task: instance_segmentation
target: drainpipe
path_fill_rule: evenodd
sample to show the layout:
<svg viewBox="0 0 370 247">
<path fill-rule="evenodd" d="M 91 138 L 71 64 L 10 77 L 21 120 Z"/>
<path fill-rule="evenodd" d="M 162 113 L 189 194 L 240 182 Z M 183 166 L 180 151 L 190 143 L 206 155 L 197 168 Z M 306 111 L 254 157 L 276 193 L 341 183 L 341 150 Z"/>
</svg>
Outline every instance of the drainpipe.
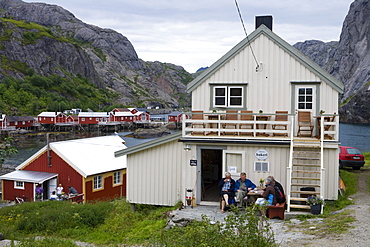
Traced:
<svg viewBox="0 0 370 247">
<path fill-rule="evenodd" d="M 47 138 L 47 163 L 48 167 L 52 167 L 51 163 L 50 148 L 49 134 L 48 132 L 46 136 Z"/>
</svg>

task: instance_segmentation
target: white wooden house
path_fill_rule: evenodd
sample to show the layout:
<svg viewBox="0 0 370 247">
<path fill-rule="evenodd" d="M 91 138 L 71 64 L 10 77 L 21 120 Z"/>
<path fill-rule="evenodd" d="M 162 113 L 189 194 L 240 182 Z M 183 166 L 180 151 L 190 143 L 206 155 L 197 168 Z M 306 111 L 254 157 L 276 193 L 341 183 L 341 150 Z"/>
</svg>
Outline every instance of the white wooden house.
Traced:
<svg viewBox="0 0 370 247">
<path fill-rule="evenodd" d="M 127 184 L 136 186 L 127 186 L 127 200 L 133 203 L 164 205 L 172 205 L 185 200 L 186 190 L 191 188 L 198 204 L 215 203 L 219 200 L 217 183 L 223 176 L 225 171 L 229 171 L 236 180 L 243 170 L 251 180 L 258 184 L 259 179 L 272 175 L 284 186 L 288 201 L 288 211 L 292 208 L 301 208 L 302 197 L 312 193 L 328 200 L 336 200 L 338 192 L 338 128 L 339 124 L 338 107 L 338 95 L 343 91 L 343 84 L 334 78 L 265 26 L 261 25 L 247 37 L 229 51 L 188 85 L 188 92 L 192 93 L 192 118 L 183 120 L 183 128 L 182 132 L 116 152 L 116 156 L 127 155 Z M 308 116 L 304 123 L 298 121 L 298 116 L 307 111 Z M 306 191 L 308 186 L 316 191 Z"/>
</svg>

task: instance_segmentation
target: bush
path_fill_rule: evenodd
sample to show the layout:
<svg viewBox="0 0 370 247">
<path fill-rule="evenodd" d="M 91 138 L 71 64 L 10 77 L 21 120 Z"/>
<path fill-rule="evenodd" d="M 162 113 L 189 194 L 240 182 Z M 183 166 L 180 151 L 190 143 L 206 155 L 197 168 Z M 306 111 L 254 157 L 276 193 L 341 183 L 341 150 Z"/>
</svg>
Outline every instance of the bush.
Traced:
<svg viewBox="0 0 370 247">
<path fill-rule="evenodd" d="M 273 233 L 269 224 L 265 217 L 256 216 L 257 209 L 247 207 L 245 213 L 239 213 L 238 209 L 235 209 L 234 214 L 229 214 L 225 219 L 225 223 L 215 222 L 217 223 L 212 223 L 207 217 L 203 217 L 203 221 L 192 221 L 187 227 L 178 227 L 168 230 L 163 230 L 161 237 L 157 242 L 162 246 L 228 246 L 232 247 L 245 246 L 256 246 L 260 247 L 267 246 L 271 247 L 276 246 Z"/>
</svg>

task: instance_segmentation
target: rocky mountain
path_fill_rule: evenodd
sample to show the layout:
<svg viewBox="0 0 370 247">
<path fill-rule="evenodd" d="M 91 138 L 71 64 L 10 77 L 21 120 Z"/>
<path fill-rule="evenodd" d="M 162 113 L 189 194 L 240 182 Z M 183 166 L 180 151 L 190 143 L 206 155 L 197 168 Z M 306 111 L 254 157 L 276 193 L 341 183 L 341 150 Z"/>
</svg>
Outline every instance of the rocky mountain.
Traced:
<svg viewBox="0 0 370 247">
<path fill-rule="evenodd" d="M 121 95 L 116 103 L 132 106 L 151 106 L 174 107 L 189 105 L 189 98 L 186 94 L 186 84 L 193 79 L 191 74 L 185 71 L 183 67 L 167 63 L 153 62 L 145 62 L 138 57 L 132 44 L 125 36 L 113 30 L 101 28 L 87 24 L 76 18 L 73 14 L 59 6 L 40 3 L 26 3 L 19 0 L 0 0 L 0 81 L 7 76 L 22 78 L 26 75 L 25 71 L 15 65 L 24 64 L 41 76 L 55 74 L 63 77 L 76 76 L 83 76 L 102 88 L 107 88 Z"/>
<path fill-rule="evenodd" d="M 370 123 L 370 41 L 370 0 L 355 0 L 351 5 L 348 13 L 344 21 L 339 42 L 331 42 L 325 43 L 321 41 L 313 40 L 298 43 L 293 46 L 299 50 L 335 77 L 343 82 L 345 86 L 344 92 L 340 100 L 340 107 L 341 121 L 346 122 Z"/>
</svg>

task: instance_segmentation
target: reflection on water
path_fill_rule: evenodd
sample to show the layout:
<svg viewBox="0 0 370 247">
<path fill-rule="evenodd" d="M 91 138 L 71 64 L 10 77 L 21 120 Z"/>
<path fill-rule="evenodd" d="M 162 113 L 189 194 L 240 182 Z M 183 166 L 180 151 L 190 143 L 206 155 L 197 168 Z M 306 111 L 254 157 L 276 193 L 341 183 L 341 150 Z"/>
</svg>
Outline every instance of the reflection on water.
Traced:
<svg viewBox="0 0 370 247">
<path fill-rule="evenodd" d="M 341 123 L 339 128 L 340 132 L 339 137 L 342 146 L 351 146 L 356 147 L 363 152 L 370 151 L 370 124 L 349 124 Z M 14 136 L 18 150 L 18 154 L 6 159 L 3 164 L 15 165 L 16 166 L 20 164 L 46 145 L 46 133 L 40 133 L 38 134 L 29 134 Z M 112 135 L 114 133 L 92 132 L 73 133 L 71 132 L 63 132 L 59 133 L 54 133 L 50 134 L 50 142 L 61 141 L 84 138 L 108 135 Z M 139 139 L 125 136 L 132 132 L 121 132 L 117 134 L 126 142 L 126 146 L 129 147 L 136 145 L 155 139 L 156 138 L 146 139 Z"/>
</svg>

